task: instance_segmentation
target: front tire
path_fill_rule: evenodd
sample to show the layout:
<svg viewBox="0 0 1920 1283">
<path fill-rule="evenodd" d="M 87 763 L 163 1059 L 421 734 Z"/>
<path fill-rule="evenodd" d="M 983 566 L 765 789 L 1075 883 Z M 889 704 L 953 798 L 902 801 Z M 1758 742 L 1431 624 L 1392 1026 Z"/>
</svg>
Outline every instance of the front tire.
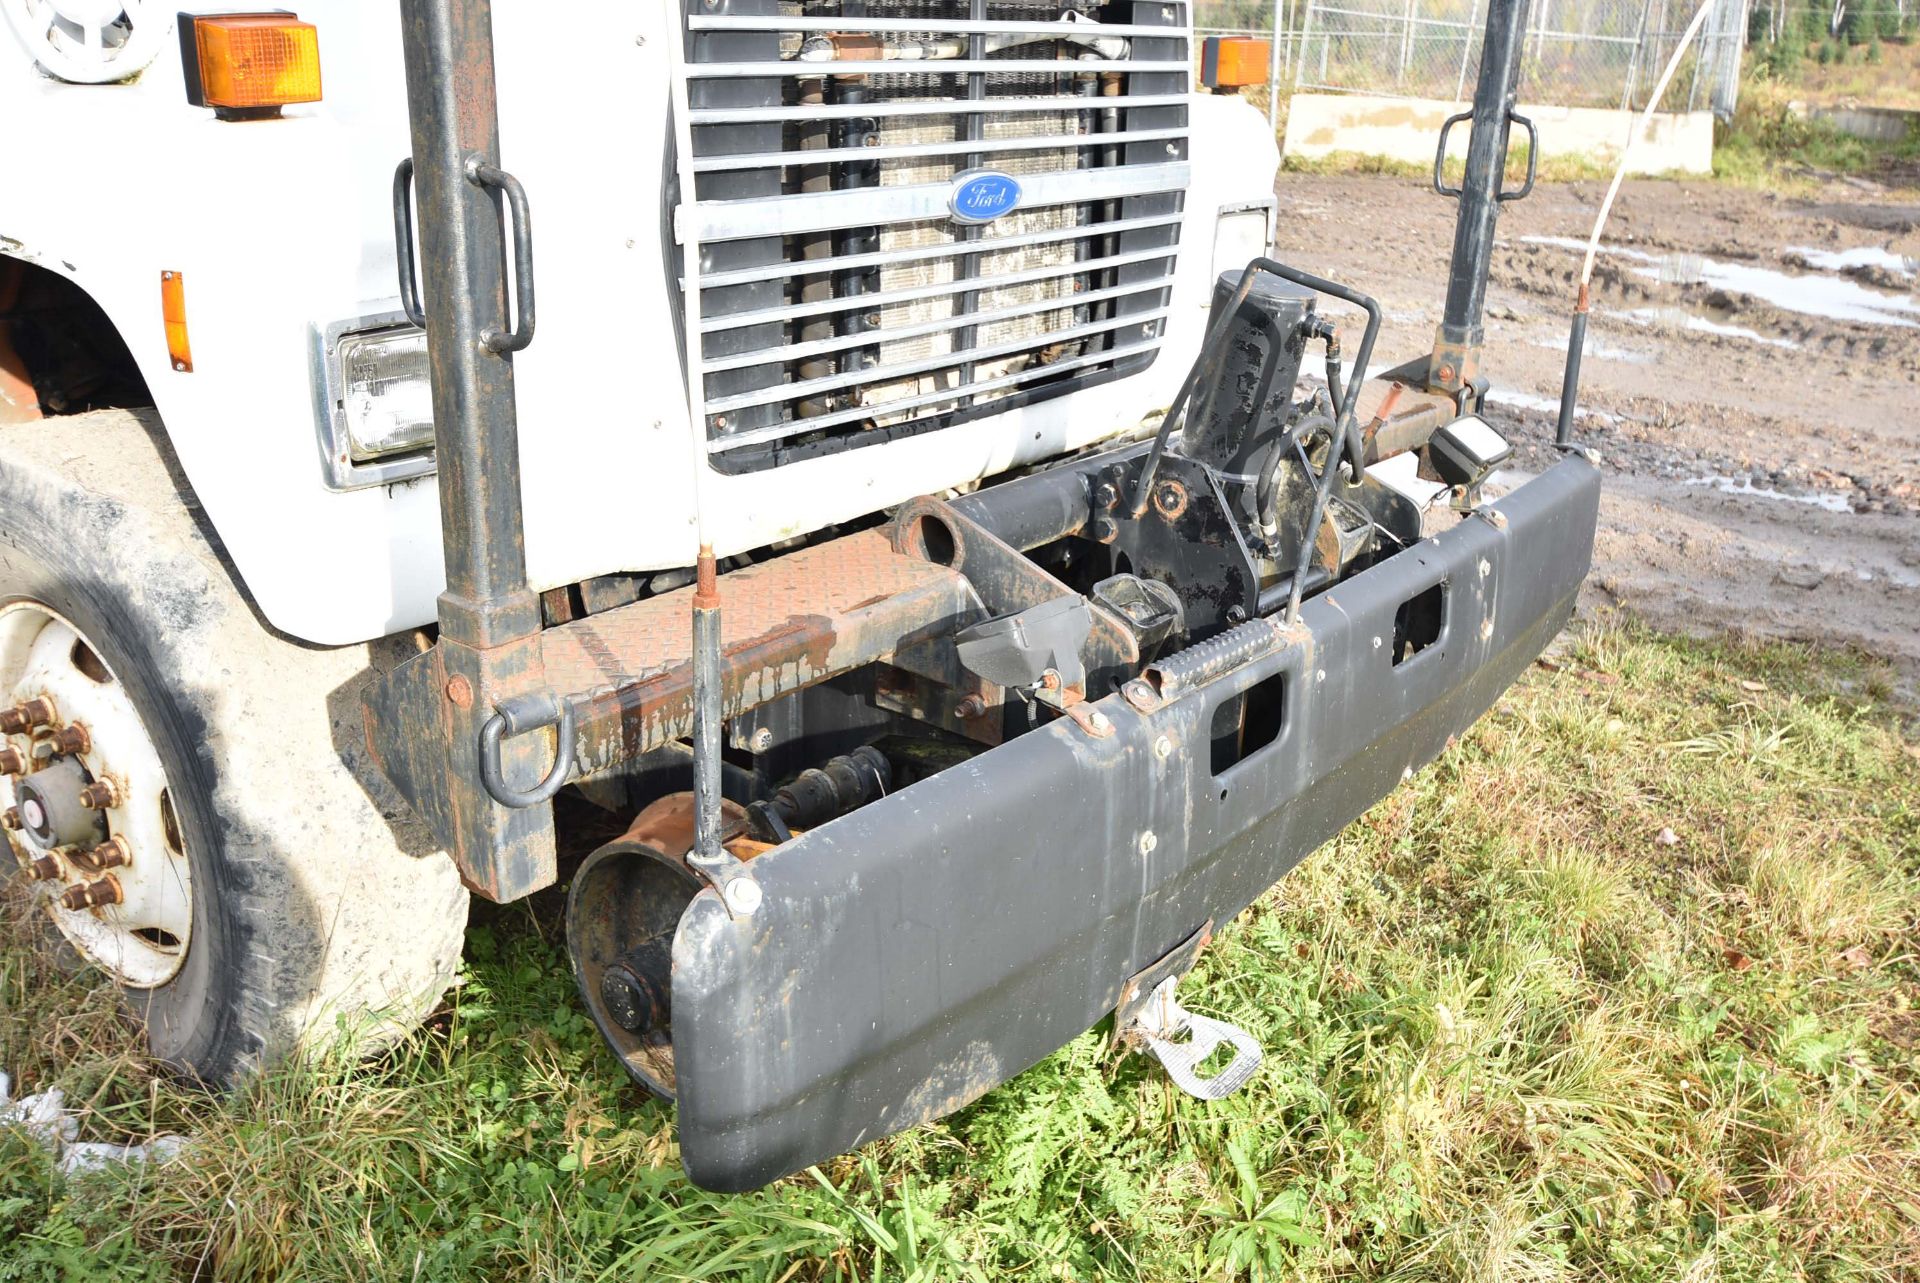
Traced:
<svg viewBox="0 0 1920 1283">
<path fill-rule="evenodd" d="M 369 646 L 319 650 L 276 636 L 259 622 L 173 481 L 149 416 L 105 410 L 0 431 L 0 707 L 45 694 L 55 718 L 5 740 L 37 768 L 0 781 L 0 799 L 43 820 L 79 780 L 110 780 L 111 800 L 56 834 L 51 823 L 10 828 L 7 837 L 70 944 L 116 981 L 145 1025 L 154 1058 L 210 1081 L 227 1083 L 336 1027 L 364 1044 L 387 1040 L 423 1019 L 454 979 L 468 904 L 455 870 L 366 759 L 360 740 L 359 689 L 372 675 Z M 132 858 L 118 869 L 93 867 L 87 852 L 117 836 Z M 61 903 L 72 887 L 100 884 L 115 876 L 105 905 Z M 56 738 L 77 721 L 90 738 Z"/>
</svg>

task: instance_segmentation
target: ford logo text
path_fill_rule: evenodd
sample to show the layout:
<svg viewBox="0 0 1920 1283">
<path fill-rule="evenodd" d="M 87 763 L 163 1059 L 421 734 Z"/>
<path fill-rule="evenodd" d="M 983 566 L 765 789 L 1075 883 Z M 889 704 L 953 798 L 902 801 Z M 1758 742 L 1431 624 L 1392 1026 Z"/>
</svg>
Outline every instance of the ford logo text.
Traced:
<svg viewBox="0 0 1920 1283">
<path fill-rule="evenodd" d="M 977 169 L 964 172 L 956 177 L 949 192 L 948 205 L 954 220 L 964 224 L 986 224 L 1018 208 L 1022 193 L 1019 181 L 1008 175 L 994 170 Z"/>
</svg>

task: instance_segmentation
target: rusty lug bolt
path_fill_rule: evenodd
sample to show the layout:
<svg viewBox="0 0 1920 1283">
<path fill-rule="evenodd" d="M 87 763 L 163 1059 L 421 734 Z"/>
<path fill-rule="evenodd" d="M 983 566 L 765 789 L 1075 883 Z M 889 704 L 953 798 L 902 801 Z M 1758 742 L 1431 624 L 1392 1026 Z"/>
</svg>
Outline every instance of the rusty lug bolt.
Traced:
<svg viewBox="0 0 1920 1283">
<path fill-rule="evenodd" d="M 1040 682 L 1041 687 L 1048 690 L 1057 690 L 1061 688 L 1062 682 L 1061 676 L 1057 670 L 1049 668 L 1043 672 Z"/>
<path fill-rule="evenodd" d="M 131 865 L 131 847 L 123 836 L 114 835 L 105 842 L 94 847 L 83 857 L 76 857 L 75 862 L 93 871 L 102 871 Z"/>
<path fill-rule="evenodd" d="M 1150 712 L 1159 705 L 1158 695 L 1150 683 L 1141 679 L 1132 679 L 1123 686 L 1123 693 L 1128 702 L 1141 711 Z"/>
<path fill-rule="evenodd" d="M 63 871 L 60 860 L 50 853 L 44 853 L 33 859 L 28 870 L 35 881 L 49 881 L 62 877 Z"/>
<path fill-rule="evenodd" d="M 7 747 L 0 747 L 0 773 L 11 775 L 17 775 L 23 773 L 26 769 L 26 758 L 16 749 L 8 745 Z"/>
<path fill-rule="evenodd" d="M 0 828 L 8 830 L 18 830 L 22 828 L 23 822 L 18 807 L 10 806 L 0 813 Z"/>
<path fill-rule="evenodd" d="M 959 718 L 965 720 L 972 720 L 983 716 L 987 710 L 987 704 L 981 696 L 975 694 L 964 697 L 957 705 L 955 711 Z"/>
<path fill-rule="evenodd" d="M 62 754 L 81 755 L 91 751 L 90 734 L 85 726 L 76 722 L 62 728 L 54 734 L 53 741 L 57 751 Z"/>
<path fill-rule="evenodd" d="M 0 711 L 0 733 L 21 733 L 52 720 L 54 711 L 51 702 L 44 698 L 36 698 Z"/>
<path fill-rule="evenodd" d="M 76 912 L 92 908 L 122 903 L 124 894 L 117 878 L 110 873 L 95 880 L 71 885 L 61 894 L 61 904 L 69 910 Z"/>
<path fill-rule="evenodd" d="M 78 797 L 83 806 L 93 809 L 106 809 L 118 805 L 117 789 L 110 779 L 100 779 L 83 787 L 79 792 Z"/>
</svg>

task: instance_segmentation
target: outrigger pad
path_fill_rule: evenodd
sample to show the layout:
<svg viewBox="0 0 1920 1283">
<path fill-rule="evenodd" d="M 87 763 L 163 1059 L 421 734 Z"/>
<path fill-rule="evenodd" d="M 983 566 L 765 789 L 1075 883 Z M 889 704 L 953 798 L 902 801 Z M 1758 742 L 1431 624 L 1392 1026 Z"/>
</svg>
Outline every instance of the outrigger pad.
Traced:
<svg viewBox="0 0 1920 1283">
<path fill-rule="evenodd" d="M 751 917 L 732 918 L 710 890 L 695 896 L 682 917 L 673 949 L 672 995 L 682 1161 L 695 1183 L 723 1192 L 749 1189 L 895 1131 L 955 1111 L 1046 1056 L 1114 1010 L 1124 983 L 1212 921 L 1224 922 L 1473 723 L 1565 624 L 1590 561 L 1598 506 L 1599 474 L 1582 458 L 1567 460 L 1478 514 L 1309 600 L 1296 630 L 1255 619 L 1201 645 L 1246 658 L 1236 666 L 1188 665 L 1193 683 L 1163 683 L 1164 699 L 1145 713 L 1116 695 L 1097 701 L 1114 733 L 1097 739 L 1065 717 L 815 829 L 753 861 L 763 903 Z M 1218 709 L 1255 691 L 1281 713 L 1272 742 L 1216 765 L 1211 732 Z M 1439 586 L 1444 597 L 1438 636 L 1413 654 L 1394 644 L 1396 615 Z"/>
</svg>

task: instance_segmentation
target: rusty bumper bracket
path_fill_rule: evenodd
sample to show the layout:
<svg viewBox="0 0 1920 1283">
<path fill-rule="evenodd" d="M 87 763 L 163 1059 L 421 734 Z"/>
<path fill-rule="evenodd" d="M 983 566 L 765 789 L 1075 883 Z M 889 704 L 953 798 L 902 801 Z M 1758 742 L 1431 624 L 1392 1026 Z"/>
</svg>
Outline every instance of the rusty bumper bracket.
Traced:
<svg viewBox="0 0 1920 1283">
<path fill-rule="evenodd" d="M 558 626 L 508 646 L 474 650 L 446 637 L 373 685 L 367 697 L 367 737 L 373 756 L 409 803 L 428 821 L 474 891 L 496 900 L 515 899 L 554 882 L 557 870 L 550 809 L 534 804 L 550 798 L 562 763 L 572 766 L 563 783 L 590 778 L 690 734 L 694 718 L 690 651 L 693 588 L 686 588 Z M 979 598 L 959 571 L 898 552 L 877 529 L 824 543 L 728 575 L 722 642 L 722 713 L 728 718 L 792 692 L 948 636 L 983 613 Z M 534 716 L 525 691 L 535 681 L 555 694 L 532 696 L 553 715 Z M 553 786 L 518 790 L 506 781 L 543 780 Z"/>
<path fill-rule="evenodd" d="M 694 1181 L 714 1190 L 745 1190 L 874 1139 L 956 1110 L 1049 1054 L 1116 1008 L 1124 983 L 1213 921 L 1224 922 L 1473 723 L 1565 624 L 1591 559 L 1599 476 L 1584 459 L 1567 460 L 1498 502 L 1507 524 L 1471 519 L 1308 600 L 1295 630 L 1258 618 L 1197 646 L 1233 662 L 1161 663 L 1161 690 L 1096 700 L 1115 734 L 1095 739 L 1061 719 L 804 834 L 753 861 L 762 901 L 752 920 L 735 921 L 710 891 L 695 897 L 682 916 L 673 949 L 672 998 L 682 1160 Z M 1229 764 L 1213 760 L 1215 714 L 1258 689 L 1282 709 L 1273 739 Z M 1394 624 L 1403 604 L 1444 585 L 1440 635 L 1413 657 L 1395 664 Z"/>
</svg>

